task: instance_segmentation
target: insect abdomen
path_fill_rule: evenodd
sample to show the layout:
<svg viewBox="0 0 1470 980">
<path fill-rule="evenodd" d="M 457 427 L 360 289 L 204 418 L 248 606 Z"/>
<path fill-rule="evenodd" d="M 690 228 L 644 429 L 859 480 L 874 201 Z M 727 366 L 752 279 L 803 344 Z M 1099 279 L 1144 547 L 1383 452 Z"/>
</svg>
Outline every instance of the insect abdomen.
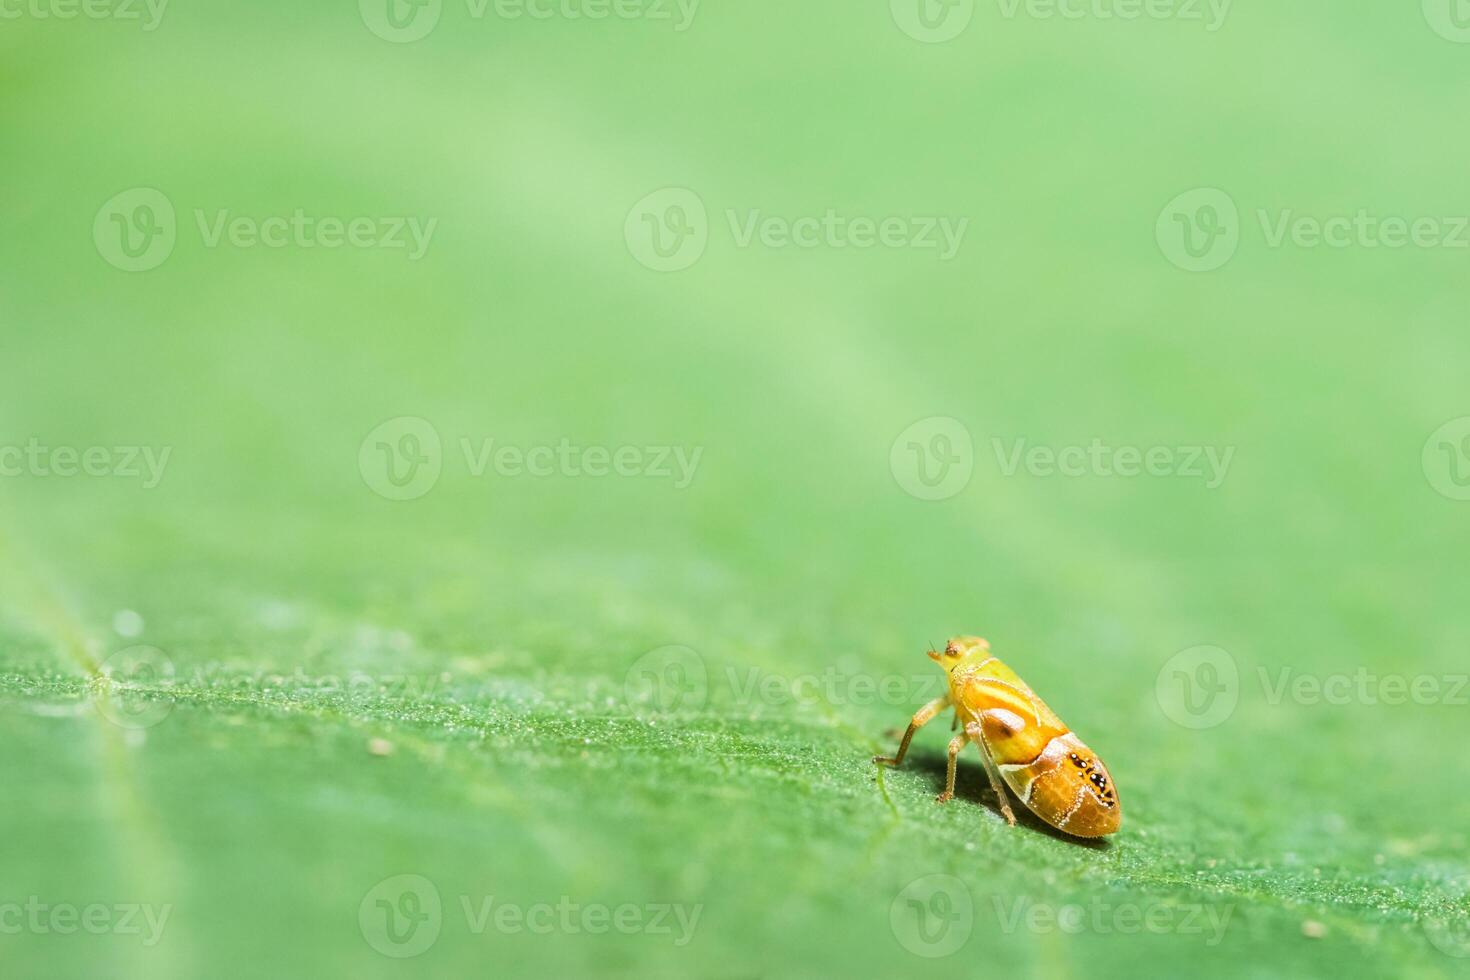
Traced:
<svg viewBox="0 0 1470 980">
<path fill-rule="evenodd" d="M 1067 731 L 1053 737 L 1035 759 L 1022 763 L 997 761 L 1007 783 L 1027 807 L 1050 825 L 1076 836 L 1095 837 L 1115 832 L 1121 824 L 1121 809 L 1110 777 L 1101 761 L 1075 734 Z"/>
<path fill-rule="evenodd" d="M 1113 833 L 1121 824 L 1121 808 L 1110 776 L 1099 758 L 1050 710 L 1012 670 L 993 657 L 964 679 L 961 699 L 966 709 L 978 718 L 988 751 L 1012 790 L 1032 812 L 1049 824 L 1074 836 L 1095 837 Z"/>
</svg>

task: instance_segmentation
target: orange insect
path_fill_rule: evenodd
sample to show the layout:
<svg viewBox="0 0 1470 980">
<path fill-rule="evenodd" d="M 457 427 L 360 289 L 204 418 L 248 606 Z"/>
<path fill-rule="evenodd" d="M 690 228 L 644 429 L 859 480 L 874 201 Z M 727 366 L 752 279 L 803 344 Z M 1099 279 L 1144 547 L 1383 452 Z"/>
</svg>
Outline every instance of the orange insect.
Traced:
<svg viewBox="0 0 1470 980">
<path fill-rule="evenodd" d="M 913 717 L 894 758 L 874 757 L 875 762 L 897 766 L 902 762 L 914 733 L 948 706 L 956 709 L 955 725 L 964 731 L 950 741 L 945 791 L 936 800 L 943 803 L 953 799 L 958 755 L 969 741 L 976 743 L 992 786 L 1008 824 L 1016 824 L 1004 787 L 1008 785 L 1022 803 L 1046 823 L 1075 837 L 1100 837 L 1119 830 L 1122 811 L 1114 785 L 1103 763 L 1008 666 L 990 654 L 988 641 L 977 637 L 961 637 L 951 640 L 942 652 L 927 652 L 948 674 L 949 692 L 922 707 Z"/>
</svg>

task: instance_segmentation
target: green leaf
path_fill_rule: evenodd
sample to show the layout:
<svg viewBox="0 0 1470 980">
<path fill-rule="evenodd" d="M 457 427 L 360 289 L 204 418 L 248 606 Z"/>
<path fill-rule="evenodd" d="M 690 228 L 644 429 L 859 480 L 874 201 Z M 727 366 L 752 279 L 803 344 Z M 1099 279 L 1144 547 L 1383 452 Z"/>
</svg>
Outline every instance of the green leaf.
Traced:
<svg viewBox="0 0 1470 980">
<path fill-rule="evenodd" d="M 1467 340 L 1463 252 L 1447 247 L 1314 247 L 1273 235 L 1282 215 L 1440 217 L 1464 211 L 1463 50 L 1410 3 L 1315 12 L 1283 5 L 1234 10 L 1218 32 L 1182 17 L 1070 18 L 977 5 L 972 23 L 944 44 L 879 4 L 703 4 L 687 31 L 651 18 L 515 18 L 446 3 L 428 36 L 399 44 L 349 6 L 170 6 L 160 25 L 21 17 L 0 32 L 0 150 L 10 167 L 0 251 L 0 688 L 0 958 L 6 977 L 878 976 L 1089 977 L 1464 976 L 1470 959 L 1464 571 L 1470 504 L 1458 498 Z M 903 768 L 874 767 L 942 679 L 923 651 L 957 634 L 980 634 L 1107 761 L 1125 808 L 1121 833 L 1092 844 L 1000 814 L 973 747 L 960 758 L 957 798 L 941 807 L 948 717 L 921 731 Z M 1171 199 L 1219 188 L 1239 212 L 1230 262 L 1200 272 L 1168 246 Z M 320 219 L 356 219 L 436 221 L 426 249 L 322 245 Z M 177 220 L 172 251 L 146 270 L 111 243 L 146 238 L 138 188 L 164 194 Z M 852 219 L 958 232 L 957 249 L 853 244 Z M 687 192 L 704 208 L 702 254 L 654 251 L 696 220 Z M 288 221 L 280 247 L 254 242 L 270 217 Z M 802 217 L 817 246 L 781 244 Z"/>
</svg>

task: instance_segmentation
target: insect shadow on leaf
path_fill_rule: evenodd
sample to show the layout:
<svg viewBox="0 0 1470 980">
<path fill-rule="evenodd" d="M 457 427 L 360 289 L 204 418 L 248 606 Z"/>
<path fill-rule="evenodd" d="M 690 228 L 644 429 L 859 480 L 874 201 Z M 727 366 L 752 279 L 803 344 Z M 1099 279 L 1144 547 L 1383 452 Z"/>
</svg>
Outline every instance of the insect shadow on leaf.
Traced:
<svg viewBox="0 0 1470 980">
<path fill-rule="evenodd" d="M 954 803 L 963 802 L 979 805 L 1001 816 L 1000 802 L 996 799 L 983 770 L 974 760 L 965 758 L 968 752 L 960 756 Z M 1036 816 L 1025 805 L 1012 805 L 1019 825 L 1084 849 L 1107 850 L 1112 844 L 1107 838 L 1080 838 L 1058 830 Z M 942 789 L 946 780 L 947 760 L 945 753 L 924 749 L 912 749 L 905 761 L 905 769 L 922 774 L 938 790 Z"/>
</svg>

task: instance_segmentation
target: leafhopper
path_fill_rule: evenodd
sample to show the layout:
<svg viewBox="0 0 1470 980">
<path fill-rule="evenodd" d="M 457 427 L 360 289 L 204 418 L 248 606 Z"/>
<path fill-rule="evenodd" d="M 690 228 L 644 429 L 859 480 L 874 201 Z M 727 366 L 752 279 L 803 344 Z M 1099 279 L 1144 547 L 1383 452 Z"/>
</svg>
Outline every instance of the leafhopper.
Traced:
<svg viewBox="0 0 1470 980">
<path fill-rule="evenodd" d="M 1079 739 L 1012 669 L 991 654 L 988 641 L 977 637 L 959 637 L 950 641 L 942 652 L 927 652 L 948 675 L 948 693 L 930 702 L 915 713 L 894 757 L 874 757 L 876 763 L 898 766 L 905 757 L 914 733 L 948 707 L 955 708 L 955 726 L 963 730 L 949 742 L 945 790 L 936 798 L 941 804 L 953 799 L 958 756 L 968 743 L 975 742 L 1006 821 L 1016 824 L 1007 796 L 1006 787 L 1034 814 L 1054 828 L 1077 837 L 1096 838 L 1116 832 L 1121 824 L 1121 808 L 1114 784 L 1102 760 Z"/>
</svg>

